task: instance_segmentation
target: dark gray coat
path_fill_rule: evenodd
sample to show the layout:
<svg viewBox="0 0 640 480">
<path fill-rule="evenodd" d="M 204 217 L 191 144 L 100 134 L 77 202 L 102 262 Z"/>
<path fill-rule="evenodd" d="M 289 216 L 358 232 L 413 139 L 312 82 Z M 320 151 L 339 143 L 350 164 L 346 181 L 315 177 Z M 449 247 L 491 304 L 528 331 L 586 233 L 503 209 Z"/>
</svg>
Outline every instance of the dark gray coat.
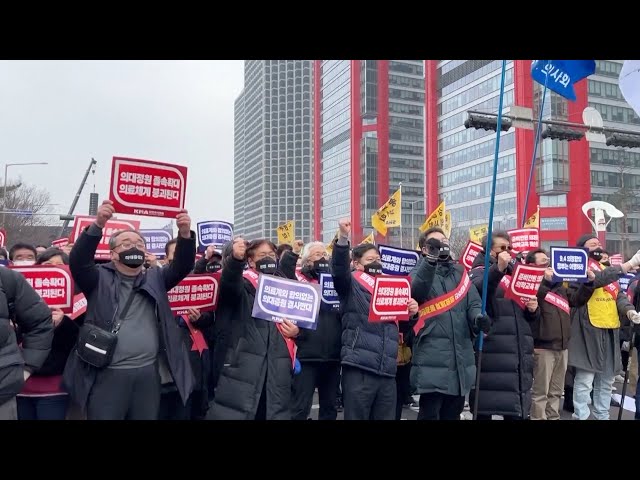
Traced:
<svg viewBox="0 0 640 480">
<path fill-rule="evenodd" d="M 189 274 L 195 261 L 195 236 L 193 232 L 190 239 L 178 238 L 173 262 L 165 268 L 151 268 L 140 273 L 134 281 L 133 287 L 154 299 L 159 325 L 160 354 L 165 355 L 170 371 L 183 402 L 186 403 L 194 387 L 195 380 L 191 367 L 189 352 L 184 343 L 181 330 L 170 308 L 167 293 Z M 110 331 L 117 313 L 118 297 L 117 272 L 113 263 L 96 265 L 94 255 L 102 237 L 91 226 L 80 235 L 70 255 L 70 269 L 77 286 L 84 294 L 87 299 L 87 310 L 84 323 L 92 324 Z M 73 400 L 81 407 L 85 406 L 96 378 L 97 369 L 80 360 L 73 349 L 64 371 L 63 383 Z"/>
<path fill-rule="evenodd" d="M 449 395 L 463 396 L 469 393 L 475 381 L 476 370 L 472 330 L 475 318 L 481 313 L 481 300 L 475 286 L 471 285 L 467 295 L 455 306 L 448 311 L 429 319 L 418 333 L 413 343 L 413 352 L 411 374 L 411 385 L 416 394 L 437 392 Z M 425 302 L 455 290 L 466 273 L 463 266 L 450 262 L 446 263 L 432 264 L 422 258 L 411 273 L 412 281 L 412 297 L 421 305 Z"/>
<path fill-rule="evenodd" d="M 230 327 L 229 347 L 226 354 L 225 364 L 216 386 L 214 401 L 207 415 L 208 420 L 254 420 L 263 391 L 266 392 L 266 420 L 291 420 L 290 404 L 292 384 L 292 362 L 284 339 L 278 330 L 275 323 L 253 317 L 252 312 L 256 291 L 251 282 L 243 278 L 244 262 L 231 257 L 227 260 L 222 272 L 220 287 L 220 303 L 217 312 L 218 319 Z"/>
<path fill-rule="evenodd" d="M 587 304 L 596 288 L 600 288 L 618 280 L 622 271 L 619 266 L 611 266 L 600 272 L 595 273 L 596 277 L 594 282 L 580 284 L 574 283 L 569 285 L 568 294 L 571 305 L 571 337 L 569 341 L 569 366 L 597 373 L 602 373 L 605 367 L 605 342 L 613 341 L 614 361 L 614 370 L 619 371 L 622 367 L 619 343 L 619 329 L 603 329 L 594 327 L 589 320 Z M 618 314 L 626 316 L 627 311 L 634 310 L 625 293 L 619 291 L 617 299 Z"/>
<path fill-rule="evenodd" d="M 4 267 L 0 267 L 0 404 L 4 403 L 21 391 L 24 383 L 24 367 L 36 372 L 43 364 L 49 355 L 54 333 L 50 310 L 44 302 L 21 274 Z M 22 341 L 22 348 L 18 346 L 15 333 L 10 325 L 10 315 L 8 303 L 13 303 L 13 310 L 15 314 L 15 321 L 21 333 Z"/>
</svg>

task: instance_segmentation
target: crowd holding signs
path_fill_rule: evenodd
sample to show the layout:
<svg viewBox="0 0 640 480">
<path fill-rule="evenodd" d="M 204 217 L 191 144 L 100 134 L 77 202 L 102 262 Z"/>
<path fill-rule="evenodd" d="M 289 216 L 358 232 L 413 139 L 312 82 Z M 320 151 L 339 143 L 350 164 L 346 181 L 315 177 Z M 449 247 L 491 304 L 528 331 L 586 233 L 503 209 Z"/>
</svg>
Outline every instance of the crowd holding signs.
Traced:
<svg viewBox="0 0 640 480">
<path fill-rule="evenodd" d="M 640 316 L 630 302 L 637 282 L 632 270 L 640 264 L 640 253 L 628 262 L 607 268 L 600 263 L 598 238 L 589 235 L 575 247 L 540 249 L 539 212 L 534 213 L 521 229 L 493 233 L 491 244 L 486 245 L 487 225 L 469 229 L 470 241 L 457 259 L 450 250 L 451 215 L 443 201 L 420 228 L 420 240 L 416 251 L 375 243 L 373 231 L 357 245 L 350 244 L 351 221 L 342 220 L 331 244 L 297 241 L 293 220 L 276 228 L 280 249 L 265 238 L 249 242 L 234 233 L 232 223 L 220 220 L 198 221 L 194 233 L 185 207 L 187 168 L 158 162 L 114 156 L 110 193 L 95 217 L 77 216 L 69 239 L 59 239 L 37 259 L 44 264 L 10 266 L 39 297 L 57 336 L 70 334 L 64 364 L 39 370 L 46 359 L 29 360 L 24 390 L 15 393 L 20 417 L 28 418 L 25 402 L 37 402 L 42 394 L 63 399 L 65 416 L 69 398 L 89 419 L 151 418 L 268 419 L 308 419 L 315 388 L 320 392 L 319 419 L 336 419 L 338 389 L 342 386 L 345 419 L 399 419 L 411 389 L 421 392 L 418 419 L 459 419 L 467 396 L 476 397 L 477 419 L 497 413 L 506 417 L 552 419 L 558 416 L 559 391 L 540 395 L 564 379 L 544 377 L 543 368 L 566 372 L 566 352 L 572 348 L 576 382 L 582 386 L 589 383 L 583 359 L 594 358 L 593 346 L 579 343 L 583 335 L 569 335 L 574 328 L 601 329 L 616 338 L 618 314 L 640 324 Z M 373 228 L 381 234 L 401 225 L 401 188 L 372 217 Z M 115 218 L 114 213 L 154 217 L 176 217 L 179 235 L 160 229 L 139 230 L 140 220 Z M 586 418 L 583 388 L 575 394 L 576 418 Z M 484 339 L 484 367 L 474 351 L 476 339 Z M 605 418 L 601 391 L 594 407 L 594 415 Z M 143 386 L 134 391 L 129 386 L 134 375 Z M 483 310 L 480 297 L 486 287 L 487 306 Z M 196 243 L 205 250 L 196 263 Z M 614 355 L 607 350 L 597 359 Z M 545 350 L 561 353 L 546 357 Z M 605 286 L 595 288 L 594 278 Z M 70 260 L 60 249 L 71 251 Z M 583 320 L 571 323 L 573 315 Z"/>
</svg>

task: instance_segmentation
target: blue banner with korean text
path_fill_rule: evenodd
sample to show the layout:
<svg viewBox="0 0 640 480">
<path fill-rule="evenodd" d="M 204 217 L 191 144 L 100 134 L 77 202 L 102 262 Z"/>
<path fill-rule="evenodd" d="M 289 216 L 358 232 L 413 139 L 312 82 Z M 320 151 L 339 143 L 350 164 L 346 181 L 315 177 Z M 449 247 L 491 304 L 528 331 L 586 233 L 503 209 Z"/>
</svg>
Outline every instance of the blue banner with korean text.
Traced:
<svg viewBox="0 0 640 480">
<path fill-rule="evenodd" d="M 588 254 L 587 249 L 570 247 L 554 247 L 550 247 L 551 266 L 554 276 L 554 281 L 559 282 L 574 282 L 583 283 L 587 282 Z"/>
<path fill-rule="evenodd" d="M 252 316 L 269 321 L 278 322 L 287 319 L 299 327 L 314 330 L 316 329 L 321 297 L 320 286 L 316 284 L 306 283 L 285 279 L 269 275 L 260 275 L 252 312 Z"/>
<path fill-rule="evenodd" d="M 381 258 L 382 268 L 382 273 L 388 275 L 407 276 L 416 265 L 420 257 L 420 253 L 412 250 L 407 250 L 383 245 L 379 245 L 379 250 Z"/>
</svg>

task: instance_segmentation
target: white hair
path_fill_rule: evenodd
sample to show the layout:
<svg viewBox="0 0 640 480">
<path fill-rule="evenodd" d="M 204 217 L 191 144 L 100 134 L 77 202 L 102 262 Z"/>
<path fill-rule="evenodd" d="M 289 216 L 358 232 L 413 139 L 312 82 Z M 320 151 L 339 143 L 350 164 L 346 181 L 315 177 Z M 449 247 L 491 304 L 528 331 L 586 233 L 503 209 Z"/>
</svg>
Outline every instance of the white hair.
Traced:
<svg viewBox="0 0 640 480">
<path fill-rule="evenodd" d="M 303 265 L 306 264 L 307 261 L 309 257 L 311 249 L 314 247 L 322 247 L 324 251 L 326 247 L 324 243 L 320 241 L 314 241 L 306 244 L 304 246 L 301 253 L 301 261 Z"/>
</svg>

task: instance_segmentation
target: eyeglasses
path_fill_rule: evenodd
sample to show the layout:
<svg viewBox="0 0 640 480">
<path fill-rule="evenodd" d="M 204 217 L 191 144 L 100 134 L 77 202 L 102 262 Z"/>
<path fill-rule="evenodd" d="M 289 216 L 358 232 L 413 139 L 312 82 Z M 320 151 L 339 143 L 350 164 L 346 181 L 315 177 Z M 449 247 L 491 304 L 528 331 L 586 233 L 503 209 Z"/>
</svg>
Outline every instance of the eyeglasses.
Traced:
<svg viewBox="0 0 640 480">
<path fill-rule="evenodd" d="M 503 245 L 499 246 L 493 247 L 498 249 L 503 252 L 506 251 L 512 251 L 512 246 L 510 245 Z"/>
<path fill-rule="evenodd" d="M 267 257 L 272 258 L 270 259 L 276 260 L 277 258 L 276 254 L 273 252 L 269 253 L 264 253 L 256 254 L 256 259 L 259 260 L 263 259 Z"/>
<path fill-rule="evenodd" d="M 133 243 L 125 241 L 119 245 L 114 248 L 124 247 L 124 250 L 128 250 L 134 247 L 134 246 L 140 250 L 144 250 L 146 248 L 146 244 L 142 241 Z"/>
</svg>

